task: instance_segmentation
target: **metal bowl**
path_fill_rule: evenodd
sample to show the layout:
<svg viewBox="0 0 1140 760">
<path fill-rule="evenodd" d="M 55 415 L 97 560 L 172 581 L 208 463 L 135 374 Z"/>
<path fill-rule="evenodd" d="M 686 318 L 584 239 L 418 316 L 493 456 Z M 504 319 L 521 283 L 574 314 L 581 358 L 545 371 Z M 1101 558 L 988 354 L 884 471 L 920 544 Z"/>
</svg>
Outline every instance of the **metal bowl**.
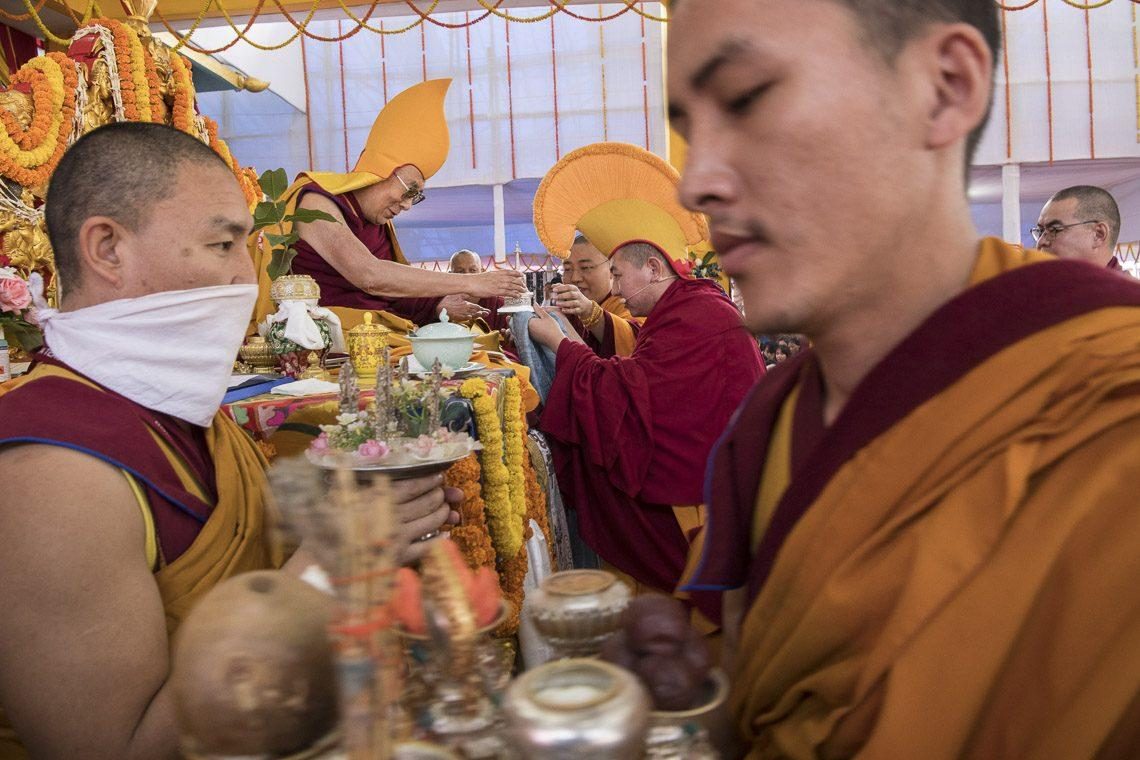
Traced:
<svg viewBox="0 0 1140 760">
<path fill-rule="evenodd" d="M 540 635 L 564 657 L 584 657 L 598 654 L 603 643 L 621 626 L 622 616 L 630 601 L 631 593 L 628 586 L 611 573 L 600 570 L 571 570 L 552 574 L 539 587 L 528 595 L 526 610 Z"/>
<path fill-rule="evenodd" d="M 592 758 L 614 760 L 641 758 L 649 719 L 650 698 L 634 675 L 611 664 L 594 659 L 569 659 L 545 664 L 524 674 L 513 682 L 506 692 L 503 709 L 508 728 L 508 739 L 522 757 L 538 757 L 556 760 L 575 758 Z"/>
</svg>

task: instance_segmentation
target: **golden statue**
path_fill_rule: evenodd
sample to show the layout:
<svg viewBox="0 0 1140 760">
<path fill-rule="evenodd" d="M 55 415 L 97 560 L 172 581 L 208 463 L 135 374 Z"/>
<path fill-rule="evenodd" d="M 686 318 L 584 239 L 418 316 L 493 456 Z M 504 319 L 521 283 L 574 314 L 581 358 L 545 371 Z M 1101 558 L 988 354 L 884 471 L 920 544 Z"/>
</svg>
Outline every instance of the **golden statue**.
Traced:
<svg viewBox="0 0 1140 760">
<path fill-rule="evenodd" d="M 197 113 L 190 61 L 151 36 L 148 20 L 158 0 L 124 0 L 128 20 L 95 19 L 76 31 L 66 54 L 53 53 L 31 60 L 11 75 L 11 86 L 0 91 L 0 108 L 12 117 L 0 124 L 0 209 L 0 266 L 14 267 L 24 278 L 37 271 L 44 277 L 49 303 L 56 304 L 59 285 L 44 222 L 43 207 L 50 177 L 65 149 L 86 133 L 108 123 L 133 120 L 167 124 L 181 129 L 215 148 L 235 173 L 252 207 L 262 198 L 255 174 L 236 163 L 211 121 Z M 53 108 L 63 99 L 58 111 L 37 114 L 31 88 L 51 87 Z M 122 87 L 124 81 L 136 83 L 146 80 L 148 88 Z M 250 89 L 265 83 L 249 80 Z M 59 124 L 57 132 L 42 127 Z"/>
</svg>

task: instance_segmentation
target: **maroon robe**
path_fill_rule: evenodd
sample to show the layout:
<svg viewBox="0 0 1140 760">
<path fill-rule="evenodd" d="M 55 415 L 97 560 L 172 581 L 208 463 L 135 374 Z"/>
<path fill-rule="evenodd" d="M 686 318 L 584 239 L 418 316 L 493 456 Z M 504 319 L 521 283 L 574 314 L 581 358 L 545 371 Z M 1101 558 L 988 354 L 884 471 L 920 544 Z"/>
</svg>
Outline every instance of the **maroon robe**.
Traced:
<svg viewBox="0 0 1140 760">
<path fill-rule="evenodd" d="M 1140 306 L 1140 287 L 1133 281 L 1075 260 L 1058 260 L 1019 267 L 980 283 L 950 300 L 888 354 L 858 385 L 836 421 L 825 429 L 822 420 L 822 381 L 813 351 L 806 350 L 778 367 L 749 396 L 710 457 L 706 485 L 707 518 L 701 560 L 686 590 L 705 591 L 747 587 L 750 602 L 758 596 L 788 536 L 835 474 L 873 440 L 996 353 L 1041 330 L 1108 306 Z M 753 520 L 770 437 L 786 399 L 798 384 L 802 387 L 792 419 L 790 481 L 754 554 L 750 547 Z"/>
<path fill-rule="evenodd" d="M 603 358 L 611 358 L 618 355 L 615 342 L 615 334 L 613 326 L 614 320 L 619 318 L 607 310 L 603 309 L 602 316 L 605 326 L 602 339 L 598 340 L 589 329 L 585 327 L 578 315 L 564 315 L 571 326 L 582 337 L 586 344 L 599 356 Z M 641 325 L 635 321 L 629 321 L 635 337 L 640 333 Z"/>
<path fill-rule="evenodd" d="M 436 321 L 436 309 L 440 298 L 391 298 L 366 293 L 351 283 L 330 264 L 306 241 L 302 240 L 294 245 L 297 255 L 292 264 L 292 273 L 296 275 L 308 275 L 316 280 L 321 290 L 320 305 L 327 307 L 342 307 L 373 311 L 387 311 L 421 325 Z M 313 193 L 328 198 L 338 206 L 351 232 L 376 259 L 396 262 L 389 224 L 378 225 L 366 220 L 352 192 L 334 196 L 314 182 L 298 191 L 298 206 L 304 194 Z"/>
<path fill-rule="evenodd" d="M 52 445 L 72 449 L 93 456 L 131 474 L 143 489 L 150 505 L 163 565 L 171 563 L 190 547 L 213 510 L 217 500 L 215 468 L 207 447 L 203 428 L 187 425 L 170 416 L 143 407 L 114 392 L 65 378 L 50 376 L 29 381 L 0 398 L 0 446 L 23 443 Z M 166 454 L 154 440 L 156 434 L 177 453 L 209 496 L 208 504 L 186 488 Z M 53 364 L 72 371 L 58 360 L 40 355 L 36 363 Z"/>
<path fill-rule="evenodd" d="M 675 588 L 686 562 L 689 537 L 683 535 L 671 506 L 699 505 L 703 500 L 702 486 L 706 457 L 737 405 L 765 370 L 756 342 L 744 327 L 734 305 L 713 282 L 683 279 L 671 284 L 641 328 L 631 357 L 601 358 L 583 344 L 564 340 L 558 350 L 555 376 L 540 423 L 553 451 L 558 480 L 567 505 L 577 510 L 583 539 L 605 560 L 645 585 L 667 590 Z M 716 611 L 697 600 L 703 612 Z"/>
</svg>

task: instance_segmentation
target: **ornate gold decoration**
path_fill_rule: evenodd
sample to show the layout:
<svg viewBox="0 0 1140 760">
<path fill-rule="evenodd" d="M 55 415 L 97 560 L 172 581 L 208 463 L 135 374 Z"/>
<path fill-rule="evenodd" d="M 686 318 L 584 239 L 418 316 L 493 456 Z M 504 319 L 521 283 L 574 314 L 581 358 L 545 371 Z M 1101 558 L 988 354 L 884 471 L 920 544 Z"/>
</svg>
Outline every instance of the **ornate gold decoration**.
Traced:
<svg viewBox="0 0 1140 760">
<path fill-rule="evenodd" d="M 331 375 L 320 365 L 320 355 L 318 351 L 311 351 L 308 355 L 308 363 L 306 369 L 301 374 L 299 379 L 313 379 L 332 382 Z"/>
<path fill-rule="evenodd" d="M 279 304 L 287 300 L 319 300 L 320 290 L 318 283 L 311 277 L 306 275 L 285 275 L 274 280 L 270 290 L 271 298 Z"/>
<path fill-rule="evenodd" d="M 383 357 L 384 349 L 388 344 L 388 336 L 391 331 L 379 324 L 373 323 L 373 313 L 366 312 L 360 325 L 349 330 L 347 342 L 350 359 L 363 387 L 374 388 L 376 384 L 377 372 Z"/>
</svg>

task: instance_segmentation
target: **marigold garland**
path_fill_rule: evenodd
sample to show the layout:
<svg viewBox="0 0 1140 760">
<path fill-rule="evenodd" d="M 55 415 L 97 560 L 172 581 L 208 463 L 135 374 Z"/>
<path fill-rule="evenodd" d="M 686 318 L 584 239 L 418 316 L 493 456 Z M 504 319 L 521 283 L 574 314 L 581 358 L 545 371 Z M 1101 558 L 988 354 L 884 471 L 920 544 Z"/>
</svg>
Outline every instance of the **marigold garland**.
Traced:
<svg viewBox="0 0 1140 760">
<path fill-rule="evenodd" d="M 475 413 L 476 425 L 482 449 L 483 493 L 492 540 L 499 557 L 503 560 L 514 558 L 521 548 L 523 543 L 525 508 L 520 512 L 511 493 L 512 477 L 508 464 L 504 459 L 504 437 L 509 441 L 517 435 L 517 419 L 514 426 L 508 428 L 506 436 L 501 428 L 496 404 L 489 394 L 485 380 L 478 378 L 470 378 L 461 385 L 460 395 L 471 400 Z M 518 495 L 525 500 L 525 483 L 524 490 Z"/>
<path fill-rule="evenodd" d="M 150 121 L 160 123 L 164 123 L 161 88 L 157 67 L 149 50 L 141 46 L 140 40 L 140 47 L 142 47 L 144 65 L 143 69 L 149 97 Z M 174 53 L 171 57 L 178 57 Z"/>
<path fill-rule="evenodd" d="M 524 583 L 529 563 L 525 542 L 530 532 L 525 518 L 526 503 L 525 475 L 520 464 L 518 468 L 520 477 L 515 477 L 504 460 L 504 441 L 520 441 L 526 427 L 519 415 L 509 410 L 520 408 L 521 395 L 517 379 L 510 378 L 503 384 L 505 432 L 501 425 L 496 402 L 489 394 L 487 383 L 480 378 L 469 378 L 460 386 L 460 395 L 471 400 L 475 413 L 476 425 L 483 450 L 480 458 L 483 472 L 482 488 L 488 527 L 497 556 L 497 569 L 504 598 L 512 603 L 514 612 L 495 632 L 501 636 L 513 635 L 517 631 L 524 594 Z M 512 491 L 512 483 L 523 486 L 516 499 Z"/>
<path fill-rule="evenodd" d="M 191 70 L 191 66 L 177 52 L 170 55 L 173 77 L 172 125 L 179 130 L 196 136 L 196 127 L 194 123 L 194 93 Z"/>
<path fill-rule="evenodd" d="M 452 466 L 445 475 L 445 485 L 463 490 L 464 498 L 459 510 L 461 523 L 448 529 L 451 539 L 457 544 L 469 567 L 496 567 L 496 554 L 488 532 L 485 517 L 485 507 L 481 492 L 481 470 L 477 454 L 471 455 Z"/>
<path fill-rule="evenodd" d="M 119 75 L 118 83 L 122 98 L 124 117 L 129 121 L 142 121 L 138 95 L 139 89 L 134 69 L 136 64 L 133 54 L 132 36 L 137 43 L 137 37 L 131 29 L 123 24 L 112 19 L 101 18 L 94 21 L 95 25 L 103 26 L 112 32 L 113 44 Z"/>
<path fill-rule="evenodd" d="M 27 130 L 22 129 L 13 116 L 4 109 L 0 109 L 0 173 L 25 187 L 35 187 L 45 184 L 69 144 L 74 122 L 78 75 L 71 60 L 61 53 L 50 53 L 27 62 L 12 78 L 13 84 L 27 84 L 32 91 L 32 121 Z"/>
<path fill-rule="evenodd" d="M 503 389 L 505 445 L 505 461 L 509 476 L 509 487 L 512 517 L 510 525 L 512 530 L 517 534 L 520 545 L 524 539 L 523 534 L 527 521 L 526 459 L 528 459 L 524 439 L 526 434 L 521 412 L 522 405 L 520 383 L 516 377 L 510 377 L 505 381 Z"/>
<path fill-rule="evenodd" d="M 524 584 L 529 565 L 528 553 L 524 542 L 521 550 L 511 559 L 505 562 L 500 562 L 498 569 L 503 597 L 512 604 L 512 612 L 496 630 L 496 635 L 502 637 L 512 636 L 517 633 L 525 594 Z M 530 534 L 529 528 L 523 538 L 529 538 Z"/>
</svg>

